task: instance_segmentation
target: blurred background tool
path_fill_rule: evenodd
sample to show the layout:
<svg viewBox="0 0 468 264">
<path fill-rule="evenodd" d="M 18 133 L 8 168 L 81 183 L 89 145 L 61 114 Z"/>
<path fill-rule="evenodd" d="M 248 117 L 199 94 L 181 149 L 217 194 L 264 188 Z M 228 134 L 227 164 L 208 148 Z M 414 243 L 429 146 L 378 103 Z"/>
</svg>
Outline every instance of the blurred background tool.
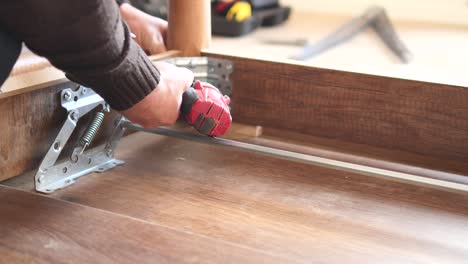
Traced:
<svg viewBox="0 0 468 264">
<path fill-rule="evenodd" d="M 236 22 L 240 22 L 244 21 L 252 16 L 252 8 L 249 2 L 245 1 L 215 1 L 214 6 L 214 10 L 217 14 L 225 17 L 229 21 L 235 20 Z"/>
<path fill-rule="evenodd" d="M 304 61 L 333 47 L 350 39 L 359 33 L 370 27 L 375 31 L 389 49 L 404 63 L 408 63 L 412 59 L 412 54 L 398 36 L 384 8 L 382 7 L 374 6 L 369 8 L 360 16 L 355 18 L 324 38 L 315 43 L 310 43 L 303 39 L 287 40 L 263 40 L 262 42 L 270 44 L 274 44 L 304 46 L 304 48 L 297 54 L 291 57 L 292 59 Z"/>
<path fill-rule="evenodd" d="M 290 12 L 290 8 L 281 6 L 278 0 L 216 0 L 212 2 L 212 31 L 214 35 L 230 36 L 234 37 L 241 36 L 251 33 L 261 26 L 275 26 L 281 24 L 289 18 Z"/>
</svg>

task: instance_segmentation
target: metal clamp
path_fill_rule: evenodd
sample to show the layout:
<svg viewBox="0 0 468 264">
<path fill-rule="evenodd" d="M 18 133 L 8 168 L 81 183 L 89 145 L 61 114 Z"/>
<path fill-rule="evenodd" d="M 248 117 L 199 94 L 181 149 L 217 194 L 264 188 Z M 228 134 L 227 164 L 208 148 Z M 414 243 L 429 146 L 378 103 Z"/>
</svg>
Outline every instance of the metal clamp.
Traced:
<svg viewBox="0 0 468 264">
<path fill-rule="evenodd" d="M 90 144 L 100 125 L 104 113 L 109 111 L 109 107 L 101 97 L 92 90 L 81 85 L 77 90 L 73 91 L 71 88 L 62 90 L 60 95 L 61 99 L 61 104 L 68 112 L 66 120 L 56 138 L 52 144 L 40 165 L 35 177 L 35 187 L 36 191 L 44 193 L 50 193 L 54 191 L 65 187 L 74 183 L 77 178 L 92 172 L 102 172 L 124 163 L 122 161 L 114 159 L 114 150 L 117 144 L 114 141 L 118 142 L 123 133 L 122 128 L 117 125 L 113 135 L 105 146 L 100 146 L 85 152 L 86 147 Z M 57 161 L 60 155 L 76 126 L 79 119 L 97 107 L 101 107 L 103 109 L 96 117 L 90 125 L 68 159 L 59 163 Z"/>
<path fill-rule="evenodd" d="M 166 60 L 166 62 L 174 64 L 177 66 L 187 68 L 194 72 L 194 76 L 196 80 L 207 82 L 213 85 L 219 89 L 222 94 L 227 95 L 231 95 L 233 88 L 232 84 L 229 77 L 233 70 L 233 63 L 228 60 L 204 57 L 178 57 Z"/>
</svg>

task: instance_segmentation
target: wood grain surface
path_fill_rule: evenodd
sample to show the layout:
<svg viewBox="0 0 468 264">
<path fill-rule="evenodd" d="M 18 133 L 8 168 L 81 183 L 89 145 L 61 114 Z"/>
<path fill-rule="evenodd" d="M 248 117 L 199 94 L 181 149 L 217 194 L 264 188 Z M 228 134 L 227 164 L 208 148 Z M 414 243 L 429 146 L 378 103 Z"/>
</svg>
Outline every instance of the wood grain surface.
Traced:
<svg viewBox="0 0 468 264">
<path fill-rule="evenodd" d="M 232 76 L 234 87 L 232 97 L 233 121 L 290 131 L 323 138 L 399 151 L 412 153 L 427 157 L 468 164 L 468 88 L 361 74 L 289 64 L 217 55 L 206 53 L 205 55 L 218 57 L 232 60 L 235 66 Z M 399 162 L 399 157 L 387 157 Z"/>
<path fill-rule="evenodd" d="M 123 166 L 102 174 L 94 174 L 81 179 L 72 187 L 54 193 L 52 197 L 124 215 L 176 229 L 225 241 L 303 263 L 376 263 L 465 263 L 468 256 L 468 194 L 413 185 L 333 170 L 215 146 L 177 140 L 149 134 L 135 133 L 125 138 L 117 151 L 118 157 L 128 162 Z"/>
<path fill-rule="evenodd" d="M 9 188 L 4 186 L 0 186 L 0 253 L 0 263 L 4 264 L 21 263 L 267 263 L 283 263 L 292 261 L 228 243 L 205 237 L 164 227 L 160 225 L 84 206 L 56 200 L 51 198 Z"/>
</svg>

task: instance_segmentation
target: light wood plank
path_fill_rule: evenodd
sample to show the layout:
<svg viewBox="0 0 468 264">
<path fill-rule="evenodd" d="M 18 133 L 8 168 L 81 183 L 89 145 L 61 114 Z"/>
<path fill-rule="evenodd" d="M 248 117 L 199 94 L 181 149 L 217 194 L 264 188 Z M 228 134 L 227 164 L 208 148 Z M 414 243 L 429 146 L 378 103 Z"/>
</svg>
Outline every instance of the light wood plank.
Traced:
<svg viewBox="0 0 468 264">
<path fill-rule="evenodd" d="M 1 85 L 2 91 L 0 94 L 0 98 L 2 98 L 24 93 L 48 87 L 53 85 L 67 82 L 65 75 L 62 71 L 54 67 L 45 59 L 33 54 L 29 51 L 26 51 L 26 54 L 17 61 L 8 79 Z M 150 56 L 149 57 L 151 61 L 155 61 L 162 60 L 180 55 L 180 51 L 174 50 L 168 50 L 170 51 Z"/>
<path fill-rule="evenodd" d="M 314 44 L 353 18 L 349 13 L 344 15 L 335 15 L 321 11 L 312 12 L 303 8 L 293 8 L 290 19 L 284 24 L 273 27 L 263 27 L 248 35 L 237 38 L 217 36 L 213 37 L 212 45 L 206 52 L 274 61 L 278 61 L 322 68 L 422 81 L 465 86 L 468 82 L 468 76 L 465 70 L 468 66 L 468 53 L 464 51 L 468 45 L 467 26 L 447 26 L 428 23 L 392 21 L 399 36 L 413 54 L 413 60 L 408 64 L 403 64 L 385 45 L 371 29 L 364 31 L 353 38 L 303 62 L 288 59 L 300 51 L 303 47 L 288 45 L 273 45 L 261 42 L 264 40 L 273 39 L 285 41 L 293 41 L 297 39 L 306 39 Z M 344 9 L 351 13 L 358 14 L 364 12 L 365 6 Z M 463 7 L 460 11 L 465 13 L 462 20 L 467 23 L 468 8 Z M 338 4 L 329 5 L 338 8 L 350 5 L 349 1 Z M 320 9 L 320 5 L 314 5 L 318 1 L 301 0 Z M 451 6 L 445 1 L 433 0 L 444 6 Z M 389 12 L 390 19 L 394 18 L 394 12 Z M 413 5 L 420 5 L 420 1 L 414 1 Z M 328 1 L 320 1 L 323 5 L 327 5 Z M 461 3 L 466 4 L 464 0 L 455 0 Z M 427 14 L 425 6 L 425 10 L 418 14 Z M 400 0 L 410 5 L 409 1 Z"/>
</svg>

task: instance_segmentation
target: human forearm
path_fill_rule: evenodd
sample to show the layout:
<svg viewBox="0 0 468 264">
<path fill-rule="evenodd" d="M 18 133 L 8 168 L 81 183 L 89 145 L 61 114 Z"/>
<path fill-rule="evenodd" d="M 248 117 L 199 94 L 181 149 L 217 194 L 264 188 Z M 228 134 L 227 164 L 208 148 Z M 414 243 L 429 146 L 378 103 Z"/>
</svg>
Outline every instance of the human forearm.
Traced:
<svg viewBox="0 0 468 264">
<path fill-rule="evenodd" d="M 128 109 L 140 101 L 157 86 L 159 79 L 159 73 L 136 43 L 131 40 L 130 33 L 120 17 L 118 7 L 113 0 L 101 1 L 97 0 L 65 1 L 57 0 L 43 1 L 33 0 L 15 1 L 0 2 L 0 25 L 20 39 L 24 41 L 29 48 L 40 55 L 47 57 L 53 65 L 65 71 L 70 78 L 80 83 L 90 86 L 103 96 L 114 109 L 121 110 Z"/>
</svg>

